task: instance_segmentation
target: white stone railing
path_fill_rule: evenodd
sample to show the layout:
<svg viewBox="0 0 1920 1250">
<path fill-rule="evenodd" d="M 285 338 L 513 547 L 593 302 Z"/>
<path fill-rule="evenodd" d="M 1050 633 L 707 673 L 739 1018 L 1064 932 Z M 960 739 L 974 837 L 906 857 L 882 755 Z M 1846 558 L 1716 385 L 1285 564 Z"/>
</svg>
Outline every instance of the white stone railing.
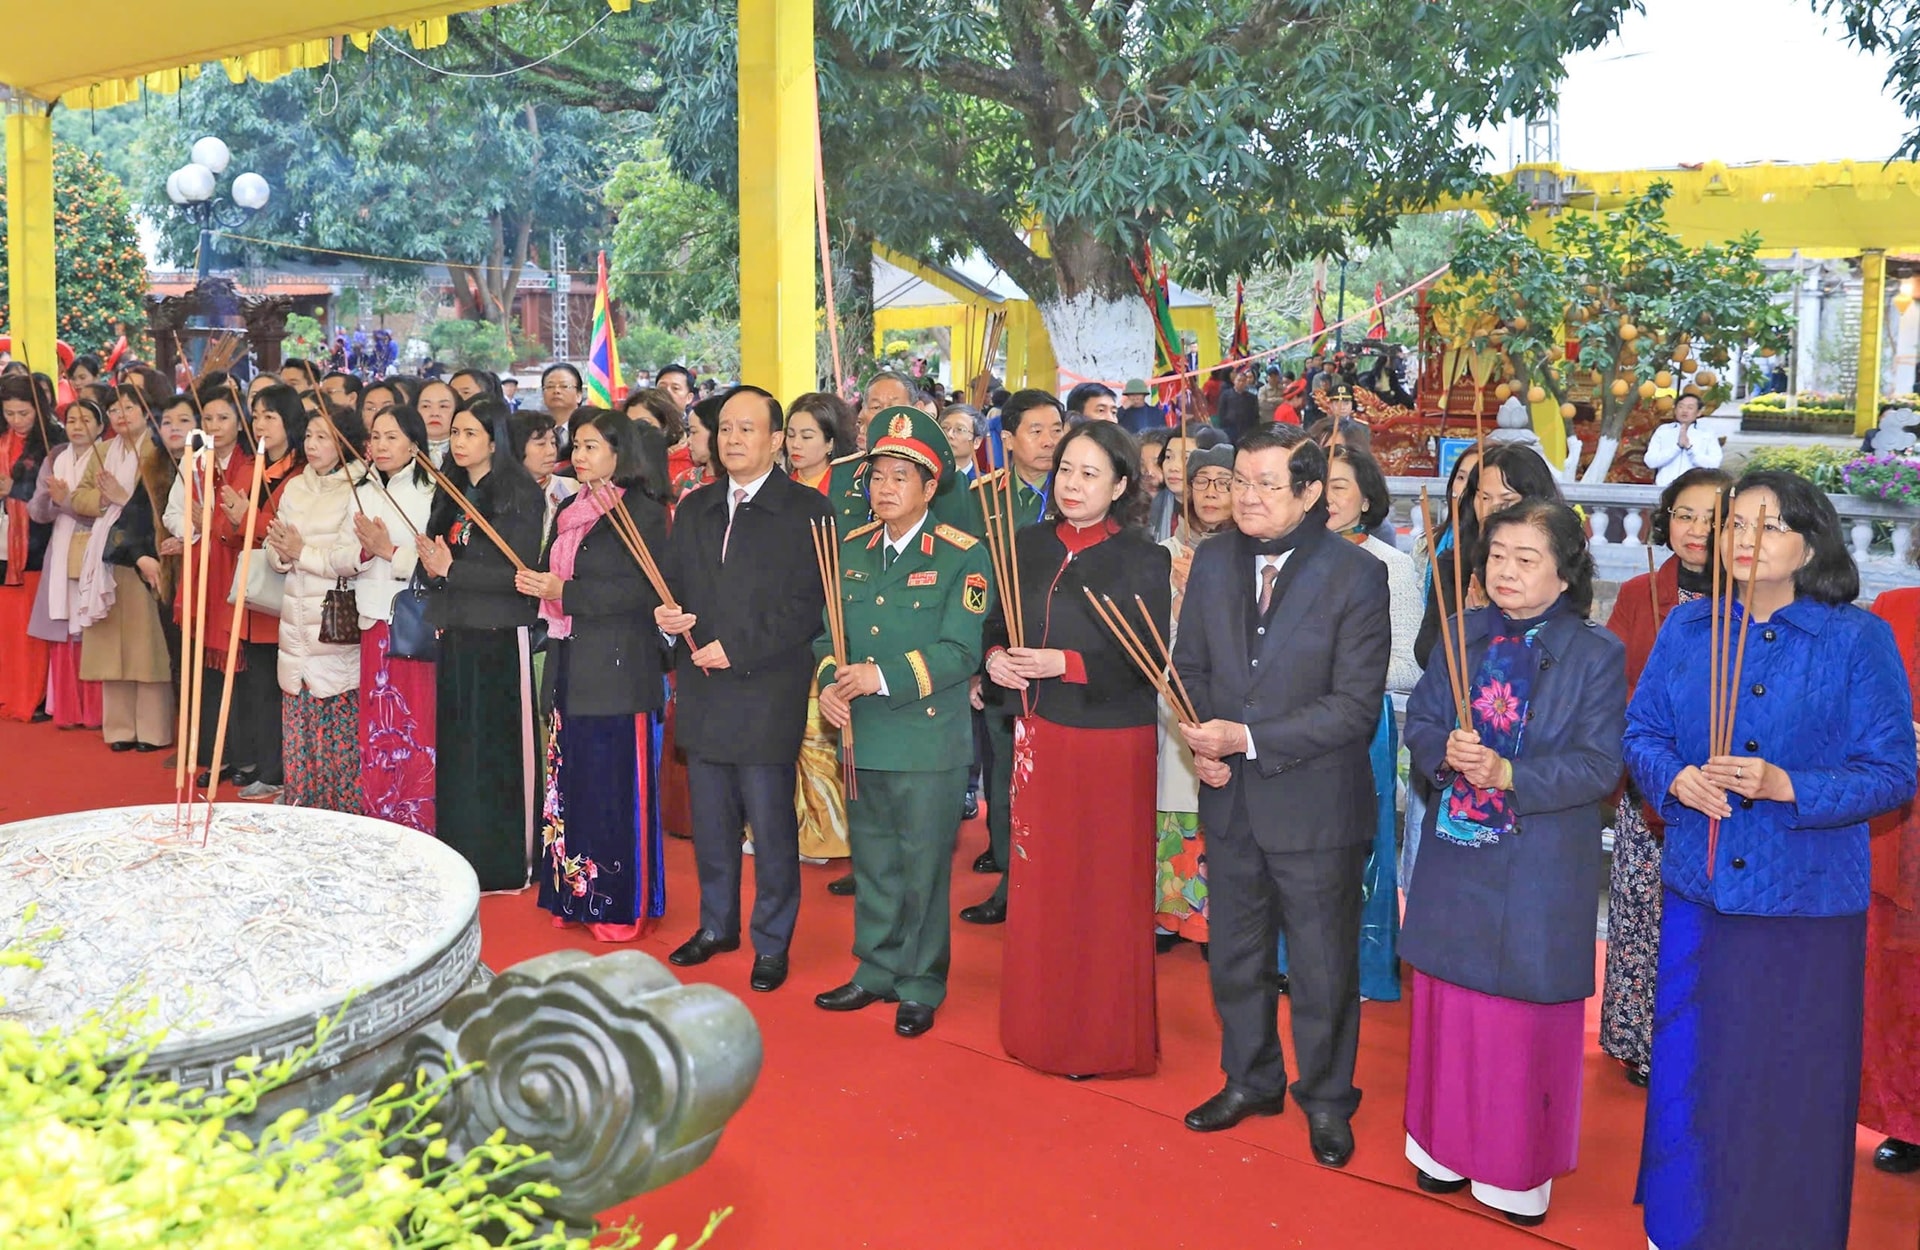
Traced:
<svg viewBox="0 0 1920 1250">
<path fill-rule="evenodd" d="M 1603 576 L 1625 568 L 1624 560 L 1644 561 L 1642 551 L 1651 528 L 1651 511 L 1657 506 L 1661 489 L 1650 485 L 1564 483 L 1561 489 L 1567 502 L 1581 506 L 1587 516 L 1593 551 Z M 1869 567 L 1903 581 L 1910 570 L 1914 580 L 1920 580 L 1920 570 L 1913 570 L 1913 534 L 1920 517 L 1920 509 L 1848 495 L 1828 495 L 1848 529 L 1852 554 L 1864 571 Z M 1404 544 L 1411 546 L 1425 529 L 1417 501 L 1422 486 L 1434 497 L 1437 520 L 1443 484 L 1436 478 L 1391 476 L 1386 480 L 1393 500 L 1392 521 L 1405 536 Z M 1875 521 L 1891 523 L 1892 555 L 1870 551 Z"/>
</svg>

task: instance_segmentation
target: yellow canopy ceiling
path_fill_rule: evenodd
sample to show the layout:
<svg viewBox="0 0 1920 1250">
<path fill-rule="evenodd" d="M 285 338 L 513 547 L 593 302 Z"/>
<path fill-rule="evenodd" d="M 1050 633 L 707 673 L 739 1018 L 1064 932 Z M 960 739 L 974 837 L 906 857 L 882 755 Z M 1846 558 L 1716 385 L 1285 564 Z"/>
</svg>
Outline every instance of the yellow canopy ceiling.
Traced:
<svg viewBox="0 0 1920 1250">
<path fill-rule="evenodd" d="M 0 43 L 0 82 L 15 93 L 76 108 L 105 108 L 137 98 L 141 89 L 168 92 L 216 61 L 234 81 L 273 79 L 293 70 L 327 63 L 331 39 L 346 36 L 364 51 L 376 29 L 406 27 L 415 48 L 434 47 L 445 41 L 449 15 L 492 7 L 502 0 L 265 0 L 236 4 L 228 0 L 192 0 L 139 4 L 118 0 L 67 0 L 57 4 L 28 4 L 22 0 L 6 18 Z M 632 0 L 607 0 L 613 10 L 626 12 Z"/>
<path fill-rule="evenodd" d="M 1580 171 L 1553 165 L 1523 166 L 1507 176 L 1560 187 L 1567 210 L 1608 212 L 1658 181 L 1670 182 L 1675 192 L 1665 207 L 1668 226 L 1689 245 L 1729 241 L 1751 231 L 1761 236 L 1763 256 L 1850 257 L 1872 250 L 1900 253 L 1920 251 L 1920 162 L 1838 162 L 1802 165 L 1764 163 L 1730 166 L 1716 161 L 1689 168 L 1618 171 Z M 1443 202 L 1439 208 L 1485 210 L 1485 198 L 1477 196 Z M 1543 213 L 1534 219 L 1543 230 L 1548 220 Z"/>
</svg>

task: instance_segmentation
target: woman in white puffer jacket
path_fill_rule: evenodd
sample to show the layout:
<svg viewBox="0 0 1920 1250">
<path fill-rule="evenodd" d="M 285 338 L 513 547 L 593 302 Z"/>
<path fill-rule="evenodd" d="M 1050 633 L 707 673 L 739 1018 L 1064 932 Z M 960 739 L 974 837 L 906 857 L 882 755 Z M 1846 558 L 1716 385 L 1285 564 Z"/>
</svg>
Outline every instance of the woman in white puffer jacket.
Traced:
<svg viewBox="0 0 1920 1250">
<path fill-rule="evenodd" d="M 349 587 L 360 566 L 360 542 L 354 529 L 354 484 L 335 434 L 359 447 L 365 443 L 364 428 L 353 413 L 339 408 L 332 421 L 310 420 L 305 436 L 306 468 L 283 489 L 278 514 L 267 533 L 266 550 L 272 567 L 287 576 L 281 615 L 278 678 L 282 694 L 282 723 L 285 784 L 279 803 L 359 813 L 358 706 L 360 655 L 359 643 L 332 644 L 319 641 L 326 595 L 337 588 Z"/>
</svg>

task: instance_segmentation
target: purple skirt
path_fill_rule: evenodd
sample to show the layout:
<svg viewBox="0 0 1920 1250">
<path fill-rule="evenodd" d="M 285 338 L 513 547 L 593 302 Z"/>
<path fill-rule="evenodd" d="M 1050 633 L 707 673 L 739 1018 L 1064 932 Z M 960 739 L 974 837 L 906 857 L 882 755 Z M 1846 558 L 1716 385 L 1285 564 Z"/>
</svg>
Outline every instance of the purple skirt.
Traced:
<svg viewBox="0 0 1920 1250">
<path fill-rule="evenodd" d="M 1584 1001 L 1538 1004 L 1493 996 L 1447 983 L 1414 970 L 1412 984 L 1412 1010 L 1405 1126 L 1410 1136 L 1433 1160 L 1465 1177 L 1504 1190 L 1529 1191 L 1577 1166 L 1585 1017 Z"/>
</svg>

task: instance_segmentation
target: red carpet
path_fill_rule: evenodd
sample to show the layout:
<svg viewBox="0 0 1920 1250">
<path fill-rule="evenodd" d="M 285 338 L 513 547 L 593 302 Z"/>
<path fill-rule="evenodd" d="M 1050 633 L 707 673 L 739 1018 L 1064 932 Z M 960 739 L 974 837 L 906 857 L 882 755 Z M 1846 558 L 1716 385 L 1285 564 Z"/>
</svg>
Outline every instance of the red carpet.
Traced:
<svg viewBox="0 0 1920 1250">
<path fill-rule="evenodd" d="M 749 1003 L 764 1030 L 766 1061 L 758 1086 L 705 1167 L 621 1211 L 641 1218 L 654 1236 L 697 1233 L 713 1208 L 736 1208 L 715 1243 L 722 1250 L 940 1250 L 1017 1244 L 1072 1250 L 1240 1250 L 1255 1247 L 1523 1250 L 1556 1244 L 1584 1250 L 1642 1250 L 1646 1243 L 1632 1199 L 1643 1098 L 1594 1047 L 1587 1063 L 1581 1169 L 1556 1185 L 1551 1214 L 1540 1230 L 1517 1230 L 1463 1197 L 1433 1198 L 1414 1191 L 1400 1128 L 1407 1012 L 1401 1003 L 1365 1007 L 1359 1082 L 1367 1094 L 1355 1123 L 1359 1152 L 1344 1173 L 1312 1163 L 1299 1110 L 1210 1137 L 1187 1132 L 1179 1117 L 1218 1088 L 1218 1032 L 1198 951 L 1188 946 L 1158 960 L 1162 1067 L 1153 1079 L 1078 1084 L 1039 1075 L 1007 1060 L 996 1043 L 1000 932 L 956 924 L 951 996 L 931 1034 L 909 1042 L 893 1036 L 890 1007 L 839 1017 L 814 1009 L 810 997 L 847 979 L 852 903 L 824 892 L 836 869 L 809 868 L 790 983 L 772 996 L 748 991 L 749 952 L 724 955 L 685 977 L 716 982 Z M 157 755 L 109 754 L 94 734 L 0 722 L 0 823 L 66 810 L 171 799 L 171 777 Z M 1862 1132 L 1852 1250 L 1908 1250 L 1920 1243 L 1920 1178 L 1877 1174 L 1865 1160 L 1875 1141 Z M 606 950 L 550 927 L 529 894 L 483 901 L 484 958 L 497 968 L 565 943 Z M 692 856 L 688 843 L 668 840 L 669 916 L 641 948 L 663 959 L 696 925 Z M 964 830 L 955 872 L 955 908 L 985 897 L 987 880 L 967 870 L 985 840 L 978 822 Z"/>
</svg>

